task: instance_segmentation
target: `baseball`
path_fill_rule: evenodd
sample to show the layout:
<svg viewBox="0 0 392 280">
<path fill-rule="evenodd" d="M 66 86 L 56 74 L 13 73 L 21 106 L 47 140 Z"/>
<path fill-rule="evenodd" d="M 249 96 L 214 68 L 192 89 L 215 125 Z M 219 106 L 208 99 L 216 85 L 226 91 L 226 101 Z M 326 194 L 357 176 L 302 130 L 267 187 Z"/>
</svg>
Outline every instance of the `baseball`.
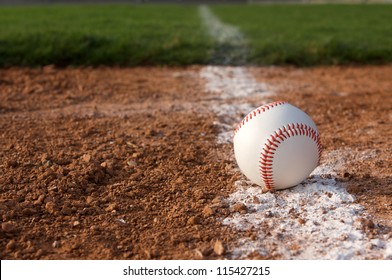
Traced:
<svg viewBox="0 0 392 280">
<path fill-rule="evenodd" d="M 317 167 L 320 157 L 321 152 L 320 137 L 316 125 L 308 115 L 298 108 L 284 101 L 278 101 L 257 108 L 247 115 L 237 127 L 234 134 L 234 151 L 236 160 L 240 169 L 249 180 L 256 184 L 269 190 L 285 189 L 297 185 L 307 178 L 312 171 Z"/>
</svg>

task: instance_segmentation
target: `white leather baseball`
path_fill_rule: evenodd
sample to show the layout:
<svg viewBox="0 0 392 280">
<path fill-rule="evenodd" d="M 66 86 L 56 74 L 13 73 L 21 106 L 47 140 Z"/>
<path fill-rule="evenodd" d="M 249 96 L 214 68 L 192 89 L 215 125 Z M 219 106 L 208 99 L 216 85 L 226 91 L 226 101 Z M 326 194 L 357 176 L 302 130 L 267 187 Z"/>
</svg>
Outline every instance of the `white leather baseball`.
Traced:
<svg viewBox="0 0 392 280">
<path fill-rule="evenodd" d="M 234 151 L 236 160 L 240 169 L 252 182 L 257 184 L 270 190 L 275 189 L 284 189 L 295 186 L 307 178 L 312 171 L 316 168 L 319 162 L 321 151 L 320 138 L 316 125 L 307 114 L 298 108 L 286 102 L 278 101 L 257 108 L 247 115 L 239 125 L 235 131 L 233 142 L 234 142 Z"/>
</svg>

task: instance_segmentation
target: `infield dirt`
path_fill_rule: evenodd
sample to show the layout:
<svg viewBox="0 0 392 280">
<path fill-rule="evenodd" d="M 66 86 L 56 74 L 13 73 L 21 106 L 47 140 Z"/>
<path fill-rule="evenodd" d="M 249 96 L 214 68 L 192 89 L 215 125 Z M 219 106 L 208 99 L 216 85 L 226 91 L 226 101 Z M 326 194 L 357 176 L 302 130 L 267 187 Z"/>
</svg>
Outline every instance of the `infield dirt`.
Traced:
<svg viewBox="0 0 392 280">
<path fill-rule="evenodd" d="M 234 182 L 243 177 L 239 172 L 233 172 L 236 166 L 231 145 L 217 143 L 216 115 L 207 105 L 217 96 L 205 90 L 205 82 L 199 75 L 200 67 L 176 68 L 97 68 L 57 69 L 49 66 L 41 69 L 0 69 L 0 222 L 0 259 L 216 259 L 231 258 L 231 247 L 242 237 L 258 238 L 254 228 L 241 233 L 222 224 L 222 220 L 234 212 L 247 212 L 243 205 L 229 206 L 225 199 L 236 190 Z M 391 142 L 392 66 L 367 66 L 369 67 L 265 68 L 248 68 L 254 77 L 261 82 L 270 84 L 279 100 L 285 100 L 307 112 L 318 126 L 325 152 L 346 148 L 352 151 L 371 151 L 375 155 L 365 160 L 359 160 L 337 175 L 336 179 L 345 182 L 348 190 L 371 215 L 371 219 L 362 221 L 364 231 L 371 238 L 390 232 L 392 227 Z M 267 255 L 253 254 L 247 258 L 282 258 L 272 250 Z"/>
</svg>

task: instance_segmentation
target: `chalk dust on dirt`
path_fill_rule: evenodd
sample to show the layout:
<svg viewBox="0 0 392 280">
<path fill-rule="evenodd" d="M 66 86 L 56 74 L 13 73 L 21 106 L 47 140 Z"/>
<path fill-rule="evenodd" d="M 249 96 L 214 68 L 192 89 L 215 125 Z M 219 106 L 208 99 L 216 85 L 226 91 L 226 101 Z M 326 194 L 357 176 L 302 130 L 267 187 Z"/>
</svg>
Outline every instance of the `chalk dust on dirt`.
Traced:
<svg viewBox="0 0 392 280">
<path fill-rule="evenodd" d="M 376 236 L 367 234 L 362 228 L 364 223 L 373 224 L 372 219 L 363 207 L 355 202 L 355 197 L 346 192 L 347 185 L 338 179 L 341 172 L 345 172 L 348 167 L 355 166 L 364 160 L 369 160 L 376 157 L 376 151 L 371 149 L 357 150 L 341 146 L 334 150 L 327 150 L 323 155 L 319 167 L 311 174 L 310 179 L 289 190 L 273 193 L 264 193 L 260 187 L 254 186 L 244 177 L 234 183 L 238 189 L 226 200 L 230 207 L 239 211 L 223 219 L 222 224 L 233 227 L 239 231 L 251 230 L 255 234 L 250 238 L 239 238 L 238 245 L 231 248 L 231 258 L 244 258 L 250 255 L 275 256 L 285 259 L 349 259 L 392 258 L 392 240 L 386 231 Z M 232 144 L 233 128 L 238 124 L 232 119 L 241 119 L 241 115 L 246 114 L 254 108 L 266 102 L 271 102 L 272 96 L 276 101 L 286 95 L 284 91 L 273 85 L 258 82 L 246 67 L 228 67 L 210 66 L 202 69 L 201 75 L 206 81 L 206 90 L 220 93 L 221 98 L 225 101 L 212 106 L 218 117 L 217 123 L 221 130 L 218 135 L 218 142 Z"/>
<path fill-rule="evenodd" d="M 341 159 L 336 162 L 330 162 L 328 164 L 346 166 L 337 172 L 336 177 L 347 185 L 348 191 L 355 196 L 358 201 L 379 223 L 392 227 L 392 180 L 391 176 L 392 156 L 392 148 L 391 144 L 392 134 L 392 113 L 391 109 L 392 97 L 392 81 L 390 77 L 392 70 L 392 66 L 368 66 L 366 67 L 322 67 L 302 69 L 292 68 L 277 68 L 273 67 L 266 69 L 253 68 L 250 70 L 258 80 L 274 85 L 274 90 L 279 92 L 279 97 L 299 107 L 309 114 L 315 121 L 322 137 L 323 146 L 325 153 L 341 150 Z"/>
<path fill-rule="evenodd" d="M 223 104 L 230 104 L 230 98 L 223 102 L 214 91 L 207 92 L 199 67 L 179 68 L 138 68 L 126 69 L 106 68 L 58 69 L 47 67 L 40 69 L 0 69 L 0 258 L 5 259 L 217 259 L 234 257 L 233 244 L 239 245 L 238 240 L 257 238 L 258 232 L 251 228 L 238 232 L 234 228 L 223 224 L 224 218 L 253 210 L 238 206 L 232 208 L 226 200 L 238 189 L 235 183 L 243 177 L 237 172 L 230 143 L 216 141 L 222 128 L 217 123 L 217 111 Z M 256 79 L 269 85 L 284 99 L 306 111 L 315 121 L 323 138 L 323 145 L 326 153 L 341 149 L 354 150 L 352 165 L 337 173 L 336 179 L 345 182 L 349 191 L 372 216 L 371 220 L 357 221 L 369 237 L 388 234 L 391 228 L 392 201 L 390 167 L 391 114 L 390 109 L 392 67 L 341 68 L 335 67 L 309 69 L 281 68 L 251 68 L 251 72 Z M 278 251 L 266 248 L 265 252 L 245 256 L 249 258 L 282 258 Z M 355 156 L 362 151 L 366 151 L 363 157 Z M 256 95 L 250 104 L 257 105 Z M 299 245 L 292 250 L 301 251 Z M 217 109 L 208 108 L 215 104 Z"/>
<path fill-rule="evenodd" d="M 344 217 L 334 232 L 341 234 L 336 240 L 335 246 L 327 246 L 328 250 L 323 255 L 347 259 L 392 258 L 392 238 L 391 234 L 392 218 L 391 153 L 390 139 L 392 135 L 391 130 L 391 81 L 389 77 L 391 70 L 391 66 L 369 67 L 323 67 L 303 69 L 287 68 L 269 68 L 269 72 L 254 68 L 251 71 L 258 80 L 273 84 L 280 97 L 298 106 L 310 114 L 315 121 L 322 137 L 324 152 L 321 165 L 313 175 L 330 174 L 323 179 L 334 179 L 336 187 L 343 186 L 351 196 L 342 200 L 342 207 L 352 196 L 354 204 L 347 204 L 347 213 L 352 212 L 351 217 L 357 217 L 351 222 L 352 228 L 345 233 L 345 227 L 350 224 Z M 305 255 L 309 248 L 317 249 L 319 242 L 315 242 L 315 246 L 299 246 L 298 256 Z M 334 221 L 340 212 L 340 206 L 334 210 L 334 216 L 329 218 L 322 226 Z M 355 206 L 360 209 L 348 209 Z M 317 236 L 319 232 L 311 236 Z M 346 242 L 351 239 L 351 243 Z"/>
</svg>

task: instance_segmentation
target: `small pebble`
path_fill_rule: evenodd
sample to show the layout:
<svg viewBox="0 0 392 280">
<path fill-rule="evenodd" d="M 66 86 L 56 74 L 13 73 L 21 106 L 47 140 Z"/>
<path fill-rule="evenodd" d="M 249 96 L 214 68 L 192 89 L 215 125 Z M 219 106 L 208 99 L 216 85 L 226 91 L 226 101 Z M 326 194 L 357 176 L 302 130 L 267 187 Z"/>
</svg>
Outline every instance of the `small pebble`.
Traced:
<svg viewBox="0 0 392 280">
<path fill-rule="evenodd" d="M 304 219 L 300 218 L 298 219 L 298 223 L 302 225 L 306 223 L 306 221 Z"/>
<path fill-rule="evenodd" d="M 189 218 L 187 222 L 189 225 L 196 225 L 200 223 L 200 218 L 196 216 L 192 216 L 194 217 Z"/>
<path fill-rule="evenodd" d="M 45 209 L 51 214 L 53 214 L 54 213 L 56 209 L 55 208 L 55 204 L 52 202 L 50 201 L 45 204 Z"/>
<path fill-rule="evenodd" d="M 239 204 L 234 205 L 232 209 L 234 212 L 238 212 L 244 214 L 248 212 L 248 209 L 246 205 L 242 203 L 237 203 Z"/>
<path fill-rule="evenodd" d="M 209 217 L 213 215 L 214 214 L 214 210 L 212 210 L 212 208 L 207 205 L 207 206 L 204 207 L 203 212 L 202 212 L 204 217 Z"/>
<path fill-rule="evenodd" d="M 217 240 L 214 244 L 213 249 L 215 253 L 219 256 L 223 255 L 225 252 L 225 248 L 223 244 L 220 240 Z"/>
<path fill-rule="evenodd" d="M 12 232 L 16 230 L 16 227 L 14 223 L 12 222 L 3 222 L 1 225 L 1 227 L 3 231 L 8 233 Z"/>
<path fill-rule="evenodd" d="M 117 204 L 115 203 L 111 203 L 108 205 L 109 206 L 104 209 L 109 212 L 115 210 L 116 210 Z"/>
<path fill-rule="evenodd" d="M 82 156 L 82 160 L 87 163 L 89 163 L 91 160 L 91 155 L 87 154 L 86 154 Z"/>
</svg>

